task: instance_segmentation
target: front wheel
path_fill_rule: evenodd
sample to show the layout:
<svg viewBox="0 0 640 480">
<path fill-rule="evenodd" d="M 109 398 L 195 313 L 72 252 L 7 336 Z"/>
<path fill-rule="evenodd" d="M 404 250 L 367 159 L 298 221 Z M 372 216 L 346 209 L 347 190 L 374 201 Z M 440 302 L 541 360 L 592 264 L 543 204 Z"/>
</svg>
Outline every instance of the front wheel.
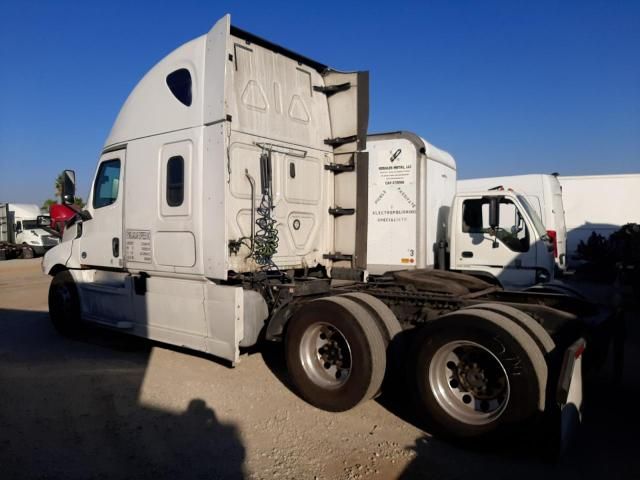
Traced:
<svg viewBox="0 0 640 480">
<path fill-rule="evenodd" d="M 379 391 L 384 377 L 386 365 L 386 351 L 383 335 L 375 320 L 366 309 L 351 299 L 344 297 L 328 297 L 310 302 L 302 307 L 291 320 L 287 329 L 286 342 L 286 356 L 289 375 L 298 392 L 306 401 L 319 408 L 330 411 L 344 411 L 352 408 L 361 402 L 371 399 Z"/>
<path fill-rule="evenodd" d="M 456 439 L 472 438 L 490 434 L 509 424 L 515 424 L 532 416 L 537 411 L 540 388 L 534 365 L 526 352 L 509 332 L 494 324 L 469 315 L 459 314 L 451 322 L 439 321 L 440 325 L 425 329 L 417 344 L 413 377 L 418 412 L 432 428 L 444 436 Z"/>
<path fill-rule="evenodd" d="M 80 334 L 81 324 L 81 310 L 79 297 L 76 285 L 70 272 L 65 270 L 58 273 L 54 277 L 50 286 L 48 298 L 50 318 L 54 327 L 63 335 L 72 337 Z"/>
</svg>

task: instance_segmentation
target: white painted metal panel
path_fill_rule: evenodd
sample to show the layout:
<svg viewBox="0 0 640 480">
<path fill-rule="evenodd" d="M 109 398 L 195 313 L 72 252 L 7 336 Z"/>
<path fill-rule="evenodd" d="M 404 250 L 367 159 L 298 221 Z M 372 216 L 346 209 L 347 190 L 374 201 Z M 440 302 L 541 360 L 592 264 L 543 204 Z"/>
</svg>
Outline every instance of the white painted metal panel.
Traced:
<svg viewBox="0 0 640 480">
<path fill-rule="evenodd" d="M 184 346 L 206 352 L 207 327 L 205 323 L 205 309 L 203 303 L 206 282 L 202 281 L 163 277 L 151 277 L 146 280 L 146 293 L 142 295 L 132 294 L 135 315 L 134 320 L 134 332 L 139 335 L 156 340 L 180 346 Z"/>
<path fill-rule="evenodd" d="M 274 261 L 280 268 L 314 266 L 322 261 L 322 252 L 329 249 L 322 231 L 328 220 L 328 176 L 322 166 L 333 158 L 330 153 L 303 148 L 281 142 L 271 150 L 271 163 L 272 167 L 274 216 L 278 233 L 278 246 Z M 263 149 L 255 144 L 267 139 L 233 132 L 231 136 L 231 144 L 228 150 L 228 194 L 226 199 L 227 211 L 226 223 L 229 240 L 245 239 L 238 253 L 229 257 L 229 268 L 240 272 L 259 268 L 251 258 L 247 258 L 250 253 L 251 240 L 252 202 L 251 183 L 248 174 L 255 184 L 253 208 L 258 208 L 262 197 L 260 186 L 261 182 L 260 159 Z"/>
<path fill-rule="evenodd" d="M 577 246 L 582 239 L 585 243 L 593 231 L 607 237 L 623 225 L 631 222 L 640 223 L 640 174 L 625 174 L 623 175 L 565 176 L 558 177 L 562 188 L 562 198 L 564 206 L 567 228 L 569 258 L 576 253 Z"/>
<path fill-rule="evenodd" d="M 146 74 L 133 90 L 122 107 L 109 135 L 105 143 L 105 147 L 135 139 L 202 125 L 203 121 L 203 93 L 211 89 L 205 89 L 204 69 L 202 63 L 205 51 L 205 36 L 201 36 L 183 45 L 165 57 Z M 189 70 L 192 80 L 192 106 L 183 105 L 170 91 L 166 78 L 169 74 L 181 68 Z M 218 68 L 223 67 L 223 63 L 218 61 Z M 221 96 L 223 91 L 215 93 Z"/>
<path fill-rule="evenodd" d="M 369 220 L 367 250 L 367 258 L 368 268 L 372 273 L 392 267 L 408 268 L 416 266 L 418 243 L 418 195 L 420 162 L 419 152 L 411 141 L 401 138 L 382 140 L 368 139 L 369 164 Z"/>
<path fill-rule="evenodd" d="M 243 337 L 244 332 L 243 327 L 244 308 L 243 291 L 242 287 L 225 286 L 207 283 L 205 289 L 205 299 L 204 306 L 206 314 L 207 335 L 206 344 L 208 352 L 234 362 L 239 361 L 239 344 Z"/>
<path fill-rule="evenodd" d="M 456 169 L 446 164 L 427 158 L 426 163 L 426 177 L 424 181 L 426 188 L 424 194 L 426 198 L 425 208 L 421 210 L 422 222 L 426 226 L 425 233 L 419 237 L 425 239 L 424 246 L 425 250 L 424 257 L 420 257 L 420 264 L 424 266 L 432 266 L 436 264 L 438 242 L 448 240 L 448 225 L 451 207 L 456 193 Z"/>
<path fill-rule="evenodd" d="M 155 233 L 154 250 L 155 261 L 160 265 L 179 267 L 194 267 L 196 260 L 196 243 L 195 238 L 192 232 L 168 231 L 160 231 Z"/>
<path fill-rule="evenodd" d="M 262 137 L 269 143 L 283 143 L 330 152 L 332 148 L 325 144 L 324 140 L 331 137 L 331 130 L 326 95 L 313 90 L 314 85 L 324 86 L 324 80 L 317 71 L 286 56 L 232 35 L 230 39 L 229 53 L 234 61 L 227 61 L 227 95 L 228 113 L 232 119 L 231 126 L 233 130 Z"/>
<path fill-rule="evenodd" d="M 453 157 L 413 134 L 399 132 L 369 136 L 367 143 L 369 158 L 369 191 L 368 268 L 371 273 L 380 273 L 389 269 L 422 268 L 435 265 L 435 247 L 439 240 L 446 240 L 449 213 L 455 193 L 456 183 L 456 167 Z"/>
</svg>

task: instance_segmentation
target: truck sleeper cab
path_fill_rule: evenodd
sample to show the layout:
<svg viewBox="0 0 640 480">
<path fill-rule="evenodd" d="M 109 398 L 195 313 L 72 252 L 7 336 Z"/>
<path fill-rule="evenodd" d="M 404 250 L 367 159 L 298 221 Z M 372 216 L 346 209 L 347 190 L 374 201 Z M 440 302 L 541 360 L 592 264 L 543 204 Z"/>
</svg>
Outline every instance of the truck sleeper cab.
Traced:
<svg viewBox="0 0 640 480">
<path fill-rule="evenodd" d="M 341 73 L 234 27 L 227 16 L 217 22 L 208 34 L 189 42 L 164 58 L 141 80 L 124 105 L 102 150 L 86 209 L 65 225 L 62 243 L 46 254 L 42 269 L 53 277 L 49 295 L 49 312 L 55 328 L 71 335 L 87 321 L 155 340 L 209 353 L 236 363 L 240 358 L 240 347 L 254 345 L 262 331 L 268 341 L 284 341 L 289 374 L 298 393 L 311 404 L 330 411 L 347 410 L 379 394 L 386 374 L 394 375 L 391 365 L 411 366 L 416 373 L 407 386 L 415 394 L 417 410 L 439 419 L 439 429 L 457 437 L 481 436 L 571 403 L 580 405 L 580 357 L 591 323 L 598 323 L 603 315 L 593 306 L 568 297 L 507 292 L 472 276 L 423 268 L 373 276 L 366 282 L 368 247 L 375 238 L 367 228 L 369 165 L 365 150 L 368 115 L 368 78 L 366 72 Z M 68 172 L 62 198 L 73 198 L 75 175 Z M 352 280 L 338 289 L 333 279 Z M 412 345 L 402 345 L 407 331 Z M 487 378 L 474 386 L 470 379 Z"/>
</svg>

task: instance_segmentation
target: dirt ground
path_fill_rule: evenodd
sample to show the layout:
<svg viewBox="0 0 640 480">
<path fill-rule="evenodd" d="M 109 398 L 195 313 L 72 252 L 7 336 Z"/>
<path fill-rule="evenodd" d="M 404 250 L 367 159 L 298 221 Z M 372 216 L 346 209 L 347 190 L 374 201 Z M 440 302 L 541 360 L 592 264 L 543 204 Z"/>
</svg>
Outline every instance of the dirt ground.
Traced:
<svg viewBox="0 0 640 480">
<path fill-rule="evenodd" d="M 546 461 L 541 453 L 545 440 L 525 433 L 516 444 L 465 449 L 436 440 L 404 419 L 409 418 L 401 394 L 383 396 L 342 414 L 323 412 L 301 401 L 289 387 L 279 346 L 264 347 L 244 356 L 235 369 L 212 358 L 104 331 L 94 331 L 81 340 L 69 340 L 58 335 L 50 324 L 47 312 L 47 291 L 50 279 L 40 272 L 40 259 L 0 262 L 0 478 L 120 479 L 244 478 L 257 479 L 456 479 L 460 478 L 523 479 L 577 478 L 640 479 L 637 436 L 631 425 L 637 422 L 638 377 L 637 315 L 629 317 L 628 359 L 620 383 L 616 385 L 606 378 L 610 368 L 589 382 L 583 423 L 572 446 L 559 462 Z"/>
</svg>

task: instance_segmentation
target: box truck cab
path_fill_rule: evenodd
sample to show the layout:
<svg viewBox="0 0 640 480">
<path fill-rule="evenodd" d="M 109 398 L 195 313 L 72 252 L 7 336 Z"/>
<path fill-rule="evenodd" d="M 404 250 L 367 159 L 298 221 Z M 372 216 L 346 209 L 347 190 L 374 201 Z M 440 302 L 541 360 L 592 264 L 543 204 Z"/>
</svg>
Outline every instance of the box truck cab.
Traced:
<svg viewBox="0 0 640 480">
<path fill-rule="evenodd" d="M 367 142 L 369 157 L 369 221 L 367 253 L 369 272 L 374 274 L 389 270 L 434 266 L 491 278 L 508 288 L 524 288 L 553 279 L 553 259 L 547 234 L 535 210 L 524 196 L 511 190 L 483 190 L 456 194 L 456 162 L 450 154 L 430 144 L 422 138 L 409 131 L 369 135 Z M 490 218 L 492 210 L 496 218 Z"/>
<path fill-rule="evenodd" d="M 44 228 L 49 224 L 48 216 L 42 214 L 40 208 L 34 204 L 9 204 L 9 214 L 12 218 L 13 222 L 13 230 L 15 238 L 13 243 L 20 245 L 29 246 L 38 255 L 43 255 L 45 252 L 59 243 L 59 238 Z"/>
<path fill-rule="evenodd" d="M 561 271 L 565 271 L 567 267 L 567 230 L 565 222 L 565 210 L 563 204 L 562 188 L 556 175 L 546 174 L 529 174 L 523 175 L 469 179 L 458 181 L 458 191 L 462 192 L 492 189 L 498 187 L 506 189 L 512 189 L 522 194 L 534 208 L 546 229 L 547 234 L 553 243 L 553 252 L 557 268 Z"/>
</svg>

